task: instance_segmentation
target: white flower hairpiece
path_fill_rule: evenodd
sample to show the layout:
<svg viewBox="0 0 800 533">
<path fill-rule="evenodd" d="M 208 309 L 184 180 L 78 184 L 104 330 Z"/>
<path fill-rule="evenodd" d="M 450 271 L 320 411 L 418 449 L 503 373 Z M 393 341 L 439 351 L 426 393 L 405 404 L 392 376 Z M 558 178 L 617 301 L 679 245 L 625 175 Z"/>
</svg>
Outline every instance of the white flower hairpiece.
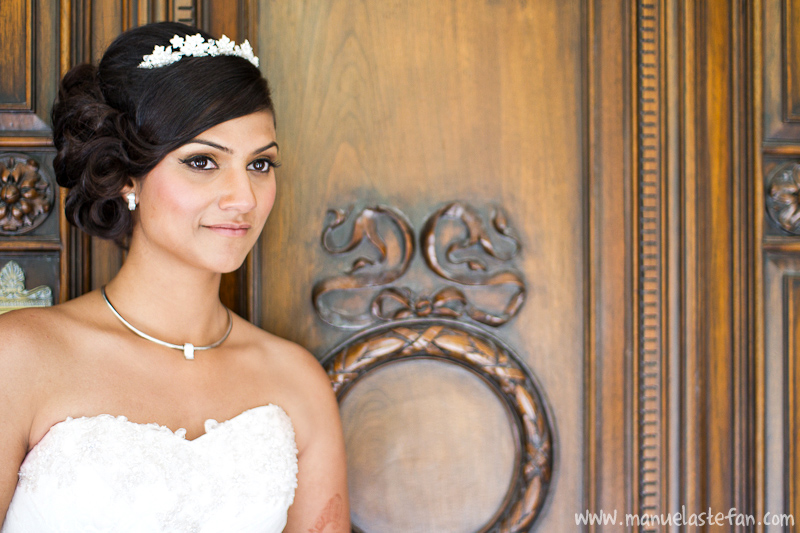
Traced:
<svg viewBox="0 0 800 533">
<path fill-rule="evenodd" d="M 252 47 L 247 39 L 241 45 L 237 45 L 224 35 L 218 40 L 210 39 L 206 41 L 200 33 L 184 38 L 176 35 L 170 40 L 171 46 L 155 46 L 152 54 L 143 56 L 143 60 L 137 67 L 149 69 L 164 67 L 178 61 L 183 57 L 200 57 L 225 55 L 242 57 L 258 68 L 260 60 L 254 55 Z"/>
</svg>

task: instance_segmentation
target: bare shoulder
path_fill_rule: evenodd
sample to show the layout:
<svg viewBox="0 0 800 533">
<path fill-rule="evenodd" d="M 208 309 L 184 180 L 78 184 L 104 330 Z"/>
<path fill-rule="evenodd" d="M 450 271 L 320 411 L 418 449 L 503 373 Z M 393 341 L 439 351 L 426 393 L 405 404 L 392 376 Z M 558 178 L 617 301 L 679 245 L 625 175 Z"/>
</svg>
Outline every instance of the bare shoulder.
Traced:
<svg viewBox="0 0 800 533">
<path fill-rule="evenodd" d="M 260 356 L 265 364 L 269 365 L 271 371 L 281 373 L 284 378 L 297 375 L 303 378 L 316 378 L 327 384 L 327 377 L 319 362 L 307 349 L 296 343 L 268 332 L 247 322 L 248 334 L 255 345 Z"/>
<path fill-rule="evenodd" d="M 52 348 L 59 347 L 63 348 L 66 341 L 80 330 L 90 325 L 93 313 L 88 311 L 88 297 L 85 296 L 53 307 L 22 309 L 13 311 L 0 315 L 0 329 L 3 333 L 3 343 L 0 343 L 0 352 L 3 358 L 32 357 L 52 352 Z"/>
<path fill-rule="evenodd" d="M 43 308 L 39 309 L 22 309 L 13 311 L 0 315 L 0 329 L 3 333 L 3 341 L 0 345 L 0 366 L 5 370 L 16 367 L 23 367 L 27 364 L 41 363 L 41 357 L 48 352 L 48 348 L 58 344 L 58 332 L 61 328 L 54 325 L 61 320 L 61 312 L 55 308 Z M 0 374 L 9 377 L 9 373 L 1 372 Z"/>
<path fill-rule="evenodd" d="M 256 336 L 265 371 L 269 373 L 271 383 L 275 390 L 277 400 L 289 415 L 295 427 L 299 449 L 303 449 L 304 445 L 316 435 L 324 435 L 326 431 L 339 431 L 338 406 L 329 378 L 318 360 L 306 349 L 298 344 L 251 326 L 258 330 Z"/>
<path fill-rule="evenodd" d="M 16 310 L 0 315 L 0 330 L 2 337 L 0 344 L 0 387 L 11 387 L 18 388 L 22 391 L 33 391 L 35 382 L 45 381 L 52 370 L 56 370 L 61 366 L 69 363 L 70 348 L 88 329 L 93 327 L 91 298 L 83 297 L 54 307 L 25 309 Z"/>
<path fill-rule="evenodd" d="M 0 343 L 0 436 L 0 448 L 5 451 L 0 456 L 0 466 L 3 476 L 15 471 L 28 449 L 30 433 L 36 414 L 36 408 L 49 380 L 52 358 L 48 356 L 58 345 L 58 335 L 52 326 L 60 318 L 60 311 L 48 308 L 17 310 L 0 315 L 0 331 L 3 339 Z M 11 483 L 4 478 L 1 483 L 7 487 Z"/>
</svg>

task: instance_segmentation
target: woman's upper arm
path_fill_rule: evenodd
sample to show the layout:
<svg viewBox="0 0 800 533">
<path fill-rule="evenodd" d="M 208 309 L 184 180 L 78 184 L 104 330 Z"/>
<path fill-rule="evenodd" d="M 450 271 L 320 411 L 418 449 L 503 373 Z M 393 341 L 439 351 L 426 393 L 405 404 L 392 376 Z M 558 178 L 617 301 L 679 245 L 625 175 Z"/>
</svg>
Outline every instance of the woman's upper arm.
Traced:
<svg viewBox="0 0 800 533">
<path fill-rule="evenodd" d="M 286 532 L 295 533 L 337 533 L 350 532 L 349 502 L 346 475 L 346 458 L 338 406 L 327 376 L 314 359 L 303 373 L 304 391 L 300 418 L 294 422 L 298 446 L 298 486 L 293 504 L 290 508 Z"/>
<path fill-rule="evenodd" d="M 3 331 L 3 341 L 0 345 L 0 525 L 4 520 L 17 483 L 19 468 L 28 450 L 29 437 L 33 414 L 33 397 L 35 342 L 30 339 L 28 333 L 33 334 L 18 314 L 23 314 L 18 311 L 0 317 L 0 331 Z"/>
</svg>

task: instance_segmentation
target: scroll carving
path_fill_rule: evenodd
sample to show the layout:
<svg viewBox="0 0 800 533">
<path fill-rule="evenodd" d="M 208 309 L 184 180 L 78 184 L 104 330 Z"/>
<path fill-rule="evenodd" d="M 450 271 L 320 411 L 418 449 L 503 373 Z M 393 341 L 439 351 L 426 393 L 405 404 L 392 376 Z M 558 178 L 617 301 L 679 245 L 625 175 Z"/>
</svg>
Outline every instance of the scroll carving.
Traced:
<svg viewBox="0 0 800 533">
<path fill-rule="evenodd" d="M 792 235 L 800 235 L 800 165 L 793 163 L 780 166 L 771 173 L 767 180 L 766 201 L 768 215 L 773 225 L 777 228 Z"/>
<path fill-rule="evenodd" d="M 512 270 L 500 268 L 491 273 L 487 259 L 492 258 L 502 263 L 507 263 L 515 257 L 520 248 L 519 241 L 508 224 L 506 214 L 501 209 L 495 209 L 492 218 L 493 229 L 513 246 L 509 252 L 502 253 L 495 247 L 480 215 L 467 205 L 456 202 L 441 208 L 428 219 L 421 236 L 421 250 L 427 264 L 436 274 L 445 279 L 468 286 L 478 286 L 492 289 L 504 286 L 510 287 L 512 291 L 502 311 L 494 312 L 481 309 L 473 305 L 462 291 L 454 287 L 448 287 L 438 292 L 432 299 L 440 303 L 439 308 L 447 307 L 455 312 L 465 314 L 474 320 L 492 326 L 502 325 L 516 315 L 524 301 L 526 292 L 524 283 L 520 275 Z M 443 219 L 453 219 L 459 221 L 466 230 L 466 236 L 455 238 L 441 245 L 438 243 L 436 228 Z M 457 265 L 467 265 L 467 271 L 460 272 L 454 269 Z M 441 261 L 439 254 L 441 248 L 443 252 Z"/>
<path fill-rule="evenodd" d="M 421 320 L 415 319 L 396 323 L 367 331 L 333 351 L 322 360 L 333 387 L 339 398 L 362 376 L 377 366 L 394 360 L 417 357 L 432 357 L 455 361 L 468 366 L 496 385 L 503 398 L 517 415 L 521 461 L 513 486 L 495 523 L 487 530 L 506 533 L 528 531 L 542 507 L 549 485 L 553 466 L 552 433 L 544 405 L 531 374 L 510 350 L 489 336 L 452 320 Z"/>
<path fill-rule="evenodd" d="M 9 261 L 0 272 L 0 314 L 17 308 L 34 307 L 42 307 L 51 306 L 53 302 L 52 289 L 47 286 L 42 286 L 29 290 L 25 290 L 25 275 L 19 264 L 14 261 Z"/>
<path fill-rule="evenodd" d="M 341 210 L 331 210 L 328 215 L 333 215 L 332 221 L 327 224 L 322 236 L 322 247 L 331 254 L 340 254 L 353 251 L 364 242 L 377 254 L 377 258 L 359 256 L 345 274 L 325 279 L 315 284 L 312 294 L 312 301 L 317 312 L 324 321 L 337 327 L 354 328 L 366 326 L 374 322 L 375 318 L 371 313 L 372 306 L 365 304 L 361 312 L 348 312 L 331 304 L 325 302 L 326 298 L 338 292 L 345 292 L 351 294 L 360 290 L 389 284 L 401 277 L 407 270 L 414 253 L 413 231 L 410 224 L 401 212 L 385 206 L 378 206 L 364 209 L 356 216 L 350 236 L 345 244 L 338 246 L 333 243 L 333 235 L 349 218 L 349 212 Z M 389 245 L 381 233 L 378 221 L 382 218 L 389 220 L 398 233 L 397 246 Z"/>
<path fill-rule="evenodd" d="M 514 259 L 520 248 L 519 241 L 509 226 L 504 212 L 497 208 L 492 215 L 492 226 L 497 235 L 507 242 L 502 252 L 493 242 L 486 225 L 479 214 L 471 207 L 461 203 L 451 203 L 435 212 L 426 223 L 420 237 L 426 265 L 439 277 L 462 286 L 447 285 L 430 294 L 418 293 L 407 287 L 388 286 L 406 273 L 414 253 L 414 234 L 411 225 L 401 212 L 385 206 L 366 208 L 356 216 L 349 239 L 342 246 L 333 244 L 333 235 L 350 217 L 350 213 L 341 210 L 329 211 L 332 218 L 323 231 L 322 245 L 330 254 L 340 254 L 353 251 L 364 243 L 377 253 L 377 258 L 358 257 L 344 274 L 323 280 L 315 285 L 312 296 L 314 306 L 323 321 L 338 327 L 363 327 L 381 320 L 394 320 L 412 317 L 465 317 L 490 326 L 500 326 L 515 316 L 524 302 L 526 292 L 524 282 L 518 273 L 503 266 Z M 494 311 L 475 305 L 470 298 L 470 291 L 483 290 L 497 294 L 495 300 L 502 301 Z M 382 218 L 391 221 L 398 238 L 393 246 L 388 246 L 377 221 Z M 451 222 L 462 226 L 466 232 L 454 237 L 453 231 L 441 232 L 438 228 Z M 345 302 L 333 303 L 331 296 L 338 293 Z M 373 289 L 370 302 L 360 289 Z M 360 309 L 357 313 L 343 311 L 354 308 Z"/>
<path fill-rule="evenodd" d="M 4 161 L 0 161 L 0 235 L 14 235 L 23 234 L 31 231 L 43 223 L 52 208 L 54 200 L 54 186 L 51 179 L 43 173 L 35 160 L 19 155 L 11 155 Z"/>
</svg>

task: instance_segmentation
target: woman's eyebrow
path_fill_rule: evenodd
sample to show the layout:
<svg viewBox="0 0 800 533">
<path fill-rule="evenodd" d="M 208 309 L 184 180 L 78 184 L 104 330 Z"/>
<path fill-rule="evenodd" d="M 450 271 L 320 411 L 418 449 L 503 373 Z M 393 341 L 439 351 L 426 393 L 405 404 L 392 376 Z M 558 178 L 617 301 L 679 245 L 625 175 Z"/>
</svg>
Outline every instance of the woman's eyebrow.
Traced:
<svg viewBox="0 0 800 533">
<path fill-rule="evenodd" d="M 220 150 L 227 153 L 234 153 L 231 149 L 210 141 L 206 141 L 201 139 L 193 139 L 186 144 L 196 143 L 206 145 Z"/>
<path fill-rule="evenodd" d="M 273 141 L 267 145 L 252 152 L 254 155 L 265 151 L 273 147 L 273 146 L 277 148 L 278 148 L 278 143 Z"/>
<path fill-rule="evenodd" d="M 193 143 L 206 145 L 227 153 L 232 154 L 233 150 L 213 142 L 200 139 L 193 139 L 186 144 L 191 144 Z M 257 154 L 265 151 L 273 147 L 278 147 L 278 143 L 274 141 L 263 147 L 257 149 L 252 152 L 252 154 Z"/>
</svg>

